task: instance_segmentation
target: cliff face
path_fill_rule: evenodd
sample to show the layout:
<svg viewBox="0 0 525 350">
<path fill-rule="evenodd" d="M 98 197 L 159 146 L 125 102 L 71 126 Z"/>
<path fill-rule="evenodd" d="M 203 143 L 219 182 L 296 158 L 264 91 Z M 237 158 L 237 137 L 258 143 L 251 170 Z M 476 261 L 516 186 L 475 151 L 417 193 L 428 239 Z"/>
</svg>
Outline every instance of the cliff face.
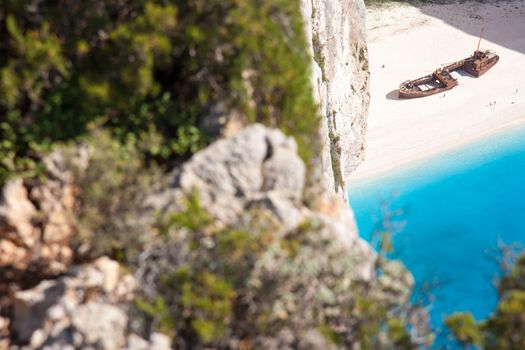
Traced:
<svg viewBox="0 0 525 350">
<path fill-rule="evenodd" d="M 364 155 L 366 120 L 369 102 L 369 79 L 367 46 L 365 40 L 365 7 L 362 0 L 302 0 L 301 7 L 304 19 L 306 36 L 312 58 L 312 83 L 315 97 L 323 117 L 320 132 L 323 145 L 320 157 L 320 176 L 325 187 L 331 189 L 346 198 L 346 179 L 362 160 Z"/>
</svg>

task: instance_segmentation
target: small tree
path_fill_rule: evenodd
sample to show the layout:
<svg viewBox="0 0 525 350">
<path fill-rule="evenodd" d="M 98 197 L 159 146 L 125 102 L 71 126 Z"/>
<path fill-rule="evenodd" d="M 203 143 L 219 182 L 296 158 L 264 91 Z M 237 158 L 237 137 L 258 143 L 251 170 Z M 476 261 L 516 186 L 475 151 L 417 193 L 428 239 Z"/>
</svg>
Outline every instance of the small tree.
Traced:
<svg viewBox="0 0 525 350">
<path fill-rule="evenodd" d="M 525 254 L 519 257 L 510 271 L 506 272 L 500 281 L 498 287 L 499 297 L 499 301 L 496 309 L 486 321 L 476 323 L 471 315 L 467 313 L 457 314 L 450 316 L 446 319 L 446 324 L 451 331 L 453 336 L 466 348 L 469 346 L 478 346 L 484 349 L 491 350 L 504 350 L 525 349 Z"/>
</svg>

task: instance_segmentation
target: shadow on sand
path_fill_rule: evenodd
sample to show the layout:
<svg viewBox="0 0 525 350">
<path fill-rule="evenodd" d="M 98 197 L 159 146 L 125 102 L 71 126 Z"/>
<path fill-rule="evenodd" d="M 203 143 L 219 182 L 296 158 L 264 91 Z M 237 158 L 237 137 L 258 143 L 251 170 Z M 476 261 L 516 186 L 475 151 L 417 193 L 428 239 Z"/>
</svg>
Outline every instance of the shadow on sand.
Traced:
<svg viewBox="0 0 525 350">
<path fill-rule="evenodd" d="M 398 95 L 398 89 L 394 89 L 385 95 L 386 99 L 391 100 L 396 100 L 400 101 L 405 99 L 400 99 Z"/>
<path fill-rule="evenodd" d="M 475 37 L 479 37 L 481 28 L 484 27 L 483 38 L 481 45 L 481 49 L 490 49 L 491 45 L 487 41 L 521 53 L 525 53 L 525 42 L 522 35 L 525 31 L 525 21 L 522 19 L 525 14 L 525 1 L 513 0 L 515 1 L 498 1 L 494 2 L 472 1 L 466 1 L 461 4 L 446 2 L 439 4 L 425 4 L 421 2 L 411 3 L 420 9 L 421 12 L 430 16 L 440 19 L 446 23 L 466 33 Z M 476 42 L 473 41 L 472 49 L 475 49 Z M 457 6 L 463 6 L 459 11 Z"/>
</svg>

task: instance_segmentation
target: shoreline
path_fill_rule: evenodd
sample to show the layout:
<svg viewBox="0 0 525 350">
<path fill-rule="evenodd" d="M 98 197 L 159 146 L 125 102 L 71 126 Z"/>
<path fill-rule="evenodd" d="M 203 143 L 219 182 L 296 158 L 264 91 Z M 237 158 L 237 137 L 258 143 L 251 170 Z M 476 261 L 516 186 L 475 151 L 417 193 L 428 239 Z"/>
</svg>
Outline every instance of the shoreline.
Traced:
<svg viewBox="0 0 525 350">
<path fill-rule="evenodd" d="M 395 3 L 367 9 L 367 37 L 369 49 L 371 81 L 371 99 L 365 149 L 365 159 L 348 179 L 348 183 L 380 177 L 408 166 L 499 133 L 525 125 L 525 37 L 519 35 L 525 31 L 525 2 L 514 0 L 494 4 L 472 1 L 457 3 L 415 5 Z M 456 75 L 460 85 L 444 94 L 408 100 L 397 99 L 397 88 L 400 82 L 422 76 L 445 64 L 471 54 L 477 45 L 481 26 L 485 28 L 480 50 L 491 49 L 499 54 L 500 62 L 479 79 L 463 74 Z"/>
<path fill-rule="evenodd" d="M 507 124 L 503 125 L 480 134 L 474 135 L 470 138 L 460 142 L 435 150 L 435 152 L 428 152 L 424 154 L 416 155 L 409 159 L 401 160 L 397 163 L 389 166 L 388 164 L 383 164 L 374 168 L 369 167 L 361 170 L 359 168 L 350 176 L 349 183 L 353 184 L 365 181 L 372 181 L 386 176 L 391 172 L 398 172 L 424 162 L 430 161 L 434 158 L 442 155 L 471 145 L 489 138 L 495 137 L 499 134 L 504 134 L 508 132 L 522 128 L 525 128 L 525 114 L 524 116 Z"/>
<path fill-rule="evenodd" d="M 378 173 L 353 180 L 349 185 L 347 189 L 350 197 L 368 195 L 372 193 L 382 199 L 393 195 L 397 196 L 398 191 L 404 191 L 424 188 L 430 184 L 438 183 L 442 180 L 469 172 L 480 167 L 490 166 L 490 163 L 500 160 L 509 154 L 515 154 L 518 149 L 525 152 L 524 144 L 525 136 L 525 123 L 503 128 L 479 138 L 432 155 L 408 162 L 403 166 L 397 167 L 387 172 Z"/>
</svg>

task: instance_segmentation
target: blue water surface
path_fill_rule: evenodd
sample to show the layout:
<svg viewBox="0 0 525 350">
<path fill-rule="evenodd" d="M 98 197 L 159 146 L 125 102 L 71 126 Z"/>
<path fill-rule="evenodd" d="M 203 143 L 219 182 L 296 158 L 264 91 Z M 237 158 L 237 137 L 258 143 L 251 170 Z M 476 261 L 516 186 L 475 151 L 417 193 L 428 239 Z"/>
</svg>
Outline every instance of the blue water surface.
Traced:
<svg viewBox="0 0 525 350">
<path fill-rule="evenodd" d="M 350 183 L 349 196 L 362 237 L 370 241 L 377 222 L 381 218 L 380 209 L 388 206 L 390 213 L 401 212 L 393 221 L 404 226 L 394 237 L 394 248 L 393 257 L 401 259 L 414 276 L 417 284 L 414 299 L 420 299 L 429 294 L 425 285 L 431 284 L 430 292 L 434 298 L 431 311 L 432 326 L 441 330 L 443 317 L 457 311 L 469 311 L 479 320 L 485 319 L 494 308 L 497 300 L 494 282 L 499 272 L 497 260 L 499 242 L 511 243 L 518 242 L 525 243 L 525 127 L 515 130 L 494 135 L 483 140 L 415 164 L 406 169 L 363 181 Z"/>
</svg>

